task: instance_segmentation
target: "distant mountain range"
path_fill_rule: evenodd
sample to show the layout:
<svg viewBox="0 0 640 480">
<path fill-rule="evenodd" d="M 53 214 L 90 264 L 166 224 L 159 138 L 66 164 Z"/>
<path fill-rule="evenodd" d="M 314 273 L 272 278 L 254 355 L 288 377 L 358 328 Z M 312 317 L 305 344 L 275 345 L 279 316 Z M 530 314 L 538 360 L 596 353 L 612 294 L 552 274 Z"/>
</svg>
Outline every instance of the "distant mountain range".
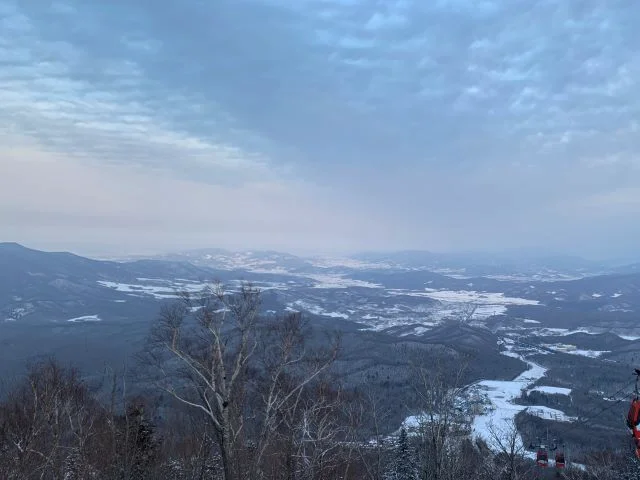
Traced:
<svg viewBox="0 0 640 480">
<path fill-rule="evenodd" d="M 611 262 L 598 262 L 585 259 L 577 256 L 559 255 L 525 251 L 500 254 L 478 253 L 437 253 L 425 251 L 371 252 L 336 258 L 315 256 L 303 257 L 275 251 L 251 251 L 237 252 L 221 249 L 203 249 L 159 255 L 145 258 L 186 262 L 199 266 L 227 270 L 244 270 L 256 272 L 300 272 L 374 270 L 399 271 L 429 271 L 459 278 L 485 277 L 513 281 L 535 281 L 572 280 L 598 275 L 640 273 L 640 263 L 622 265 Z M 134 260 L 136 257 L 128 257 L 123 260 Z"/>
<path fill-rule="evenodd" d="M 29 314 L 52 316 L 81 314 L 87 301 L 94 302 L 99 299 L 108 300 L 115 300 L 111 291 L 104 288 L 99 282 L 136 283 L 138 278 L 179 278 L 192 279 L 218 277 L 223 278 L 225 273 L 202 268 L 183 262 L 140 260 L 125 263 L 121 262 L 92 260 L 69 253 L 61 252 L 44 252 L 30 249 L 14 243 L 1 243 L 0 248 L 0 318 L 8 318 L 23 317 Z"/>
</svg>

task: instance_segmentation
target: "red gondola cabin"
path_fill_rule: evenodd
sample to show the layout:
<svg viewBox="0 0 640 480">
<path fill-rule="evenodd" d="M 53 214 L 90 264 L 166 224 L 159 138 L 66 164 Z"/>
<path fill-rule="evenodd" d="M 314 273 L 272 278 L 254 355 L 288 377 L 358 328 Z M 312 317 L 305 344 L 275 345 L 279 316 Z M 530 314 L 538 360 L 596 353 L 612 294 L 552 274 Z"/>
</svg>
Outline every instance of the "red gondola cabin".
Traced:
<svg viewBox="0 0 640 480">
<path fill-rule="evenodd" d="M 545 448 L 539 448 L 536 455 L 536 464 L 542 468 L 546 468 L 548 465 L 548 453 Z"/>
</svg>

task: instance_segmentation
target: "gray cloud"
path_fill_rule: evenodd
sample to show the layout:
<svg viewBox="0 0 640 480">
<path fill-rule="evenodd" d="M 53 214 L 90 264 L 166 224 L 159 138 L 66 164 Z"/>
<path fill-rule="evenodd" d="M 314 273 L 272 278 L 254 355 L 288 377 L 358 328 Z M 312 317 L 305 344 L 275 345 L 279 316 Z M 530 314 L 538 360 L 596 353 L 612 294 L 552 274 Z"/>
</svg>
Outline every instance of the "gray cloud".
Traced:
<svg viewBox="0 0 640 480">
<path fill-rule="evenodd" d="M 595 254 L 614 247 L 594 233 L 600 223 L 623 237 L 639 233 L 631 226 L 640 214 L 640 174 L 637 82 L 640 77 L 637 24 L 640 19 L 640 5 L 623 1 L 599 2 L 416 0 L 377 1 L 373 0 L 231 0 L 178 2 L 139 0 L 111 2 L 108 6 L 77 1 L 0 3 L 0 136 L 25 141 L 32 149 L 85 164 L 143 168 L 189 182 L 203 183 L 215 197 L 216 187 L 241 189 L 257 181 L 287 186 L 290 192 L 306 191 L 316 206 L 324 205 L 326 194 L 341 207 L 337 224 L 354 229 L 325 243 L 356 248 L 472 248 L 540 245 Z M 256 232 L 256 242 L 276 242 L 273 231 Z M 337 228 L 315 222 L 309 229 Z M 149 219 L 150 212 L 138 209 L 139 219 Z M 286 216 L 287 204 L 273 203 Z M 621 240 L 620 248 L 633 248 Z"/>
</svg>

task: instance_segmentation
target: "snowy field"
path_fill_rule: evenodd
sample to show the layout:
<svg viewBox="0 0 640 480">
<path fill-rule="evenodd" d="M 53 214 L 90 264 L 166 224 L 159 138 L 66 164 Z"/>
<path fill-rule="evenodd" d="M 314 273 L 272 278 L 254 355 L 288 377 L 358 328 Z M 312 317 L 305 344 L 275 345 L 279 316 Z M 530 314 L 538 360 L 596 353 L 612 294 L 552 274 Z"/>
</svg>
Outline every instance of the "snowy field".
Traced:
<svg viewBox="0 0 640 480">
<path fill-rule="evenodd" d="M 208 282 L 194 282 L 190 280 L 178 279 L 170 281 L 160 279 L 142 278 L 136 278 L 140 283 L 134 284 L 105 281 L 97 281 L 99 285 L 124 293 L 130 296 L 135 296 L 139 297 L 150 296 L 156 299 L 167 299 L 178 298 L 182 292 L 193 293 L 201 292 L 206 288 L 215 288 L 215 284 Z M 273 282 L 254 282 L 251 284 L 263 291 L 274 290 L 287 290 L 291 287 L 285 283 Z M 242 281 L 230 281 L 225 287 L 225 291 L 232 292 L 238 288 Z M 113 300 L 116 302 L 124 302 L 124 300 Z"/>
<path fill-rule="evenodd" d="M 451 290 L 430 288 L 413 290 L 405 289 L 388 289 L 374 282 L 355 279 L 341 273 L 290 273 L 279 282 L 252 282 L 259 289 L 285 292 L 298 291 L 296 302 L 286 301 L 289 310 L 304 311 L 320 316 L 347 319 L 365 324 L 369 328 L 377 331 L 404 325 L 415 325 L 414 334 L 419 335 L 447 320 L 464 318 L 482 327 L 483 321 L 492 316 L 506 314 L 510 305 L 539 305 L 539 301 L 507 296 L 503 293 L 471 290 Z M 120 283 L 105 281 L 97 282 L 102 286 L 132 297 L 151 297 L 159 300 L 174 299 L 182 292 L 196 293 L 212 284 L 184 279 L 168 280 L 142 277 L 136 279 L 137 283 Z M 314 290 L 365 289 L 354 293 L 366 300 L 347 305 L 331 303 L 329 307 L 318 294 L 311 294 L 309 288 Z M 225 285 L 231 291 L 239 286 L 240 280 L 231 280 Z M 415 300 L 423 298 L 423 303 Z"/>
<path fill-rule="evenodd" d="M 384 287 L 381 285 L 359 280 L 351 279 L 344 275 L 336 274 L 307 274 L 300 277 L 312 279 L 315 283 L 314 288 L 323 289 L 334 289 L 338 288 L 341 289 L 354 287 L 359 288 L 371 288 L 380 289 Z"/>
<path fill-rule="evenodd" d="M 101 321 L 101 318 L 97 314 L 95 315 L 89 315 L 72 318 L 67 320 L 69 322 L 74 323 L 93 322 L 97 322 Z"/>
<path fill-rule="evenodd" d="M 521 396 L 524 391 L 534 389 L 543 389 L 552 390 L 557 387 L 530 387 L 546 375 L 546 368 L 527 360 L 523 356 L 509 350 L 503 354 L 513 357 L 518 358 L 527 363 L 530 368 L 511 381 L 486 380 L 475 383 L 471 390 L 475 394 L 484 397 L 487 406 L 484 412 L 476 416 L 473 422 L 472 429 L 473 436 L 484 438 L 492 448 L 496 448 L 492 432 L 497 432 L 502 436 L 513 430 L 516 415 L 523 411 L 541 418 L 564 422 L 570 422 L 576 420 L 566 415 L 562 411 L 542 406 L 527 406 L 515 404 L 515 400 Z M 564 389 L 557 389 L 555 393 L 571 394 Z M 518 437 L 519 448 L 523 448 L 522 439 Z"/>
<path fill-rule="evenodd" d="M 398 267 L 386 262 L 368 262 L 350 258 L 330 257 L 315 257 L 310 259 L 310 264 L 314 267 L 326 269 L 333 268 L 348 268 L 356 270 L 386 270 Z"/>
<path fill-rule="evenodd" d="M 439 306 L 432 309 L 431 320 L 441 320 L 448 317 L 455 318 L 471 313 L 470 320 L 484 320 L 492 316 L 502 315 L 506 314 L 508 307 L 518 305 L 540 305 L 540 301 L 514 297 L 508 297 L 498 292 L 480 292 L 472 290 L 438 290 L 426 287 L 423 291 L 398 289 L 388 289 L 387 293 L 395 297 L 417 297 L 428 298 L 439 302 Z"/>
<path fill-rule="evenodd" d="M 104 287 L 112 289 L 126 294 L 132 296 L 151 296 L 157 299 L 166 299 L 177 298 L 180 291 L 195 292 L 200 291 L 207 285 L 203 284 L 183 283 L 176 282 L 176 283 L 165 282 L 161 285 L 135 284 L 118 283 L 107 281 L 98 281 L 98 283 Z M 150 281 L 150 279 L 137 279 L 143 281 Z"/>
<path fill-rule="evenodd" d="M 280 281 L 257 281 L 252 284 L 265 291 L 271 290 L 285 296 L 283 302 L 289 309 L 326 317 L 349 320 L 363 324 L 363 328 L 380 331 L 396 327 L 409 326 L 413 331 L 401 330 L 400 335 L 423 335 L 434 327 L 450 320 L 466 321 L 471 326 L 485 326 L 488 318 L 495 316 L 504 316 L 507 323 L 510 306 L 542 306 L 538 300 L 516 296 L 509 296 L 505 293 L 473 290 L 473 283 L 469 282 L 469 289 L 454 290 L 433 288 L 401 289 L 386 288 L 374 280 L 367 281 L 353 278 L 346 274 L 329 270 L 340 264 L 327 258 L 318 261 L 318 268 L 322 263 L 327 270 L 312 272 L 289 271 Z M 102 286 L 122 293 L 124 297 L 149 297 L 161 300 L 178 298 L 180 292 L 200 292 L 208 283 L 184 279 L 137 278 L 135 283 L 97 282 Z M 515 323 L 499 325 L 498 329 L 507 332 L 505 336 L 567 336 L 580 333 L 594 335 L 607 332 L 606 328 L 580 328 L 571 330 L 563 328 L 547 328 L 538 320 L 524 318 Z M 603 355 L 606 351 L 556 348 L 557 341 L 549 340 L 551 350 L 594 358 Z M 626 340 L 640 340 L 640 329 L 630 331 L 610 332 Z M 254 267 L 259 268 L 277 264 L 277 255 L 272 259 L 261 259 Z M 233 280 L 226 283 L 229 292 L 239 288 L 240 280 Z M 240 262 L 251 260 L 249 256 L 235 258 Z M 436 287 L 432 280 L 425 284 Z M 8 320 L 14 320 L 16 316 L 10 314 Z M 113 301 L 123 303 L 127 300 L 119 299 Z M 360 267 L 365 268 L 366 261 Z"/>
<path fill-rule="evenodd" d="M 469 303 L 479 305 L 539 305 L 540 301 L 514 297 L 506 297 L 504 293 L 494 292 L 480 292 L 472 290 L 461 290 L 457 291 L 445 290 L 439 290 L 427 288 L 425 291 L 425 295 L 430 298 L 444 302 L 455 303 Z"/>
<path fill-rule="evenodd" d="M 287 310 L 295 312 L 299 312 L 303 310 L 311 313 L 315 315 L 324 316 L 334 318 L 339 318 L 348 319 L 349 315 L 344 313 L 334 312 L 324 310 L 323 308 L 316 305 L 311 304 L 301 300 L 298 300 L 287 305 Z"/>
<path fill-rule="evenodd" d="M 539 392 L 549 394 L 562 395 L 569 396 L 572 390 L 568 388 L 557 387 L 549 386 L 537 386 L 528 390 L 528 392 L 538 391 Z"/>
<path fill-rule="evenodd" d="M 604 354 L 611 352 L 609 351 L 600 351 L 594 350 L 578 349 L 575 345 L 567 344 L 541 344 L 541 346 L 557 352 L 562 353 L 573 355 L 582 356 L 590 358 L 598 358 Z"/>
</svg>

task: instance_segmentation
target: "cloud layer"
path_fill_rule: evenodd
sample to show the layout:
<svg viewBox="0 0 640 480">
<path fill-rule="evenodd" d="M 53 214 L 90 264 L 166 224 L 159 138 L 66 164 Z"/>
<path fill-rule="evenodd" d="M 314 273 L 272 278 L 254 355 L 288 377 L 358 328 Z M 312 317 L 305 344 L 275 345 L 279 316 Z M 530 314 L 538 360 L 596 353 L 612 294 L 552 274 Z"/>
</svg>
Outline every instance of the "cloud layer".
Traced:
<svg viewBox="0 0 640 480">
<path fill-rule="evenodd" d="M 41 241 L 42 236 L 71 245 L 117 245 L 133 250 L 212 245 L 308 249 L 429 248 L 446 249 L 539 246 L 587 254 L 632 253 L 640 216 L 640 97 L 636 94 L 640 68 L 639 38 L 640 4 L 625 1 L 597 2 L 418 0 L 316 0 L 118 1 L 103 4 L 75 1 L 23 2 L 0 0 L 0 199 L 0 235 L 23 241 Z"/>
</svg>

